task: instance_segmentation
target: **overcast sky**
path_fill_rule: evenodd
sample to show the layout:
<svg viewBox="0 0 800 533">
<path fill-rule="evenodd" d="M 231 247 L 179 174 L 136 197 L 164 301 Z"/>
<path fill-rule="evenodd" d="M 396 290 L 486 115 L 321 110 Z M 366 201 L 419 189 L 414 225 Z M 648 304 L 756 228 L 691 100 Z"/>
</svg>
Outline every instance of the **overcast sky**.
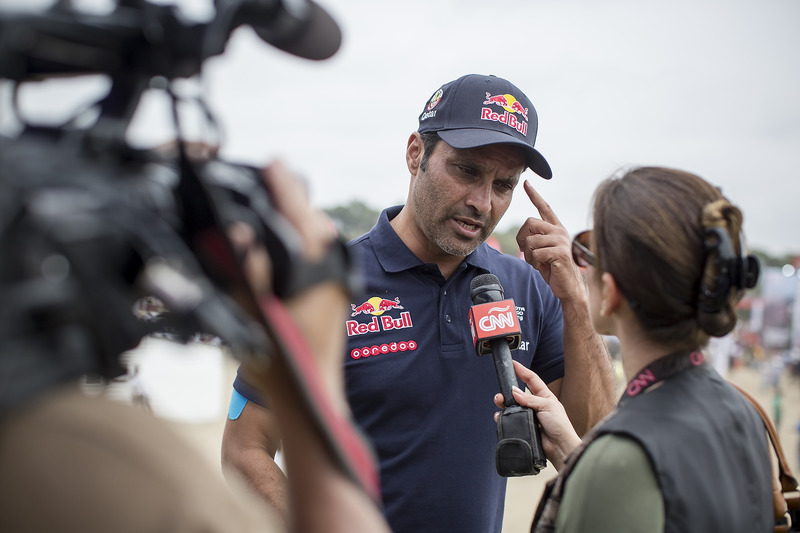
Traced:
<svg viewBox="0 0 800 533">
<path fill-rule="evenodd" d="M 263 163 L 279 155 L 310 181 L 313 203 L 324 208 L 359 199 L 377 209 L 404 202 L 409 180 L 403 156 L 408 135 L 418 127 L 417 118 L 430 96 L 442 84 L 467 73 L 494 74 L 509 79 L 530 97 L 541 119 L 536 147 L 548 160 L 555 174 L 549 183 L 527 170 L 525 174 L 555 209 L 572 234 L 588 226 L 591 195 L 597 183 L 621 167 L 633 165 L 665 165 L 694 172 L 716 184 L 745 211 L 745 228 L 751 245 L 775 254 L 800 253 L 800 32 L 800 0 L 511 0 L 503 2 L 464 0 L 318 0 L 340 23 L 345 41 L 333 59 L 316 62 L 295 58 L 260 41 L 248 27 L 235 32 L 224 55 L 207 62 L 203 78 L 206 97 L 223 127 L 223 155 L 246 163 Z M 150 96 L 130 131 L 135 142 L 152 145 L 169 137 L 168 118 L 156 96 Z M 506 229 L 536 214 L 520 187 L 500 229 Z M 179 5 L 201 7 L 206 0 L 181 0 Z"/>
</svg>

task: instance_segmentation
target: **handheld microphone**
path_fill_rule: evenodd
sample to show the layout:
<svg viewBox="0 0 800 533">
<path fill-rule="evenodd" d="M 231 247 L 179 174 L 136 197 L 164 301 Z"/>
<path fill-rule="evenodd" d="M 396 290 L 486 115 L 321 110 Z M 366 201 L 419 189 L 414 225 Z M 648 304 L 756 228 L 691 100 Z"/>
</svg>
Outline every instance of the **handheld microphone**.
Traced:
<svg viewBox="0 0 800 533">
<path fill-rule="evenodd" d="M 503 289 L 496 275 L 488 273 L 474 277 L 470 285 L 470 294 L 473 304 L 469 312 L 469 321 L 476 353 L 479 357 L 491 352 L 505 406 L 497 423 L 498 444 L 496 450 L 496 468 L 499 475 L 506 477 L 538 474 L 546 465 L 536 413 L 528 407 L 519 406 L 513 398 L 512 387 L 517 382 L 510 350 L 519 348 L 521 340 L 521 331 L 513 299 L 504 299 Z"/>
<path fill-rule="evenodd" d="M 519 348 L 521 338 L 521 332 L 513 299 L 504 299 L 504 293 L 497 277 L 492 274 L 482 274 L 474 278 L 470 285 L 470 294 L 474 305 L 470 308 L 469 321 L 476 353 L 480 356 L 491 353 L 495 366 L 501 391 L 506 406 L 516 405 L 510 388 L 516 381 L 510 350 Z"/>
</svg>

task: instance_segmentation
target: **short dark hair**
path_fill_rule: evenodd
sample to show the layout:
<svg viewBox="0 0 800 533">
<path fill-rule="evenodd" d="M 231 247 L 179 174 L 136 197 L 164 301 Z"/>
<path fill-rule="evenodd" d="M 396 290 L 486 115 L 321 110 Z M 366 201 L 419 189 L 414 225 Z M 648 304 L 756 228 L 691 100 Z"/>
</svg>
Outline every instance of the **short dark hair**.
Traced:
<svg viewBox="0 0 800 533">
<path fill-rule="evenodd" d="M 436 146 L 442 140 L 436 132 L 427 132 L 419 134 L 423 142 L 424 151 L 420 165 L 420 171 L 427 171 L 428 161 Z"/>
</svg>

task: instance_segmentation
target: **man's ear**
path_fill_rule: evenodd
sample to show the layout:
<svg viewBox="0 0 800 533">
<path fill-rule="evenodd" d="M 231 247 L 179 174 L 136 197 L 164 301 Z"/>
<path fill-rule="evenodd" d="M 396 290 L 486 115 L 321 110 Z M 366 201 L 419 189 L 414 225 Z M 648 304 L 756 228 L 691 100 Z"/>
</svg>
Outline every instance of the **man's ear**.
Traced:
<svg viewBox="0 0 800 533">
<path fill-rule="evenodd" d="M 408 169 L 411 175 L 415 175 L 418 173 L 420 164 L 424 153 L 424 145 L 419 132 L 413 132 L 410 136 L 408 140 L 406 155 L 406 160 Z"/>
</svg>

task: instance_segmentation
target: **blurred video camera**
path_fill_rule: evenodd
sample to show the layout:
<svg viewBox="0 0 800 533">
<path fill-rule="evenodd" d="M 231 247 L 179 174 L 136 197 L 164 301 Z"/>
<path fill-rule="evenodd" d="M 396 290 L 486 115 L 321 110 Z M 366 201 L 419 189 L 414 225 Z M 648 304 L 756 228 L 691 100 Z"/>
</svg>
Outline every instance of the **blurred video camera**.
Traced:
<svg viewBox="0 0 800 533">
<path fill-rule="evenodd" d="M 270 346 L 269 331 L 224 230 L 229 223 L 242 220 L 253 226 L 273 261 L 274 293 L 282 299 L 303 285 L 300 242 L 292 227 L 272 207 L 258 169 L 218 159 L 190 157 L 182 139 L 173 80 L 199 75 L 204 60 L 222 53 L 233 29 L 249 24 L 263 40 L 289 53 L 311 59 L 325 59 L 337 51 L 341 37 L 338 26 L 319 6 L 307 0 L 215 0 L 215 17 L 207 22 L 187 22 L 174 6 L 152 4 L 143 0 L 121 0 L 105 14 L 85 13 L 64 0 L 41 12 L 0 11 L 0 78 L 15 85 L 53 78 L 101 73 L 112 81 L 108 94 L 95 104 L 98 118 L 86 127 L 26 125 L 18 135 L 0 138 L 0 367 L 0 414 L 65 380 L 91 375 L 110 379 L 124 373 L 118 355 L 136 346 L 144 336 L 166 328 L 187 337 L 199 331 L 220 337 L 239 354 L 266 354 Z M 162 87 L 172 98 L 178 141 L 170 153 L 132 148 L 124 135 L 145 89 Z M 169 309 L 162 321 L 142 320 L 133 312 L 137 302 L 155 296 Z"/>
</svg>

